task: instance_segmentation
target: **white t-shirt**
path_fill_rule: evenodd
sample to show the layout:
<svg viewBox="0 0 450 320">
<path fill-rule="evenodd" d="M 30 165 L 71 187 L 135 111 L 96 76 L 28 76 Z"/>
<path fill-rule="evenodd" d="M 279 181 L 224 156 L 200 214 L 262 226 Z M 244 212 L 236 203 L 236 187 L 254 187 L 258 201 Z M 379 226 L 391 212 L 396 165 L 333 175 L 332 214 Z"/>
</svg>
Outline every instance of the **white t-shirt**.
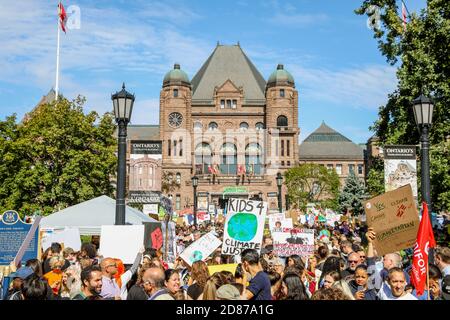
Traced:
<svg viewBox="0 0 450 320">
<path fill-rule="evenodd" d="M 379 292 L 378 293 L 378 298 L 381 300 L 418 300 L 415 296 L 410 293 L 406 293 L 406 294 L 400 297 L 396 297 L 392 295 L 391 289 L 389 285 L 385 282 L 384 282 Z"/>
</svg>

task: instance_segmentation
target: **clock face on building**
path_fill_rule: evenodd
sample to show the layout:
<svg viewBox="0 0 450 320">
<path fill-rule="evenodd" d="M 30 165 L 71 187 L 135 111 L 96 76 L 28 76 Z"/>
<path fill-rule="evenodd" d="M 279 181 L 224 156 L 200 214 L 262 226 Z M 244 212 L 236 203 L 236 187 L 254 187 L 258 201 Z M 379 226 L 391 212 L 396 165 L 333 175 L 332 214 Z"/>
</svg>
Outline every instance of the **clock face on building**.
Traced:
<svg viewBox="0 0 450 320">
<path fill-rule="evenodd" d="M 176 112 L 174 112 L 169 115 L 169 125 L 172 127 L 176 128 L 180 127 L 182 123 L 183 117 L 180 113 Z"/>
</svg>

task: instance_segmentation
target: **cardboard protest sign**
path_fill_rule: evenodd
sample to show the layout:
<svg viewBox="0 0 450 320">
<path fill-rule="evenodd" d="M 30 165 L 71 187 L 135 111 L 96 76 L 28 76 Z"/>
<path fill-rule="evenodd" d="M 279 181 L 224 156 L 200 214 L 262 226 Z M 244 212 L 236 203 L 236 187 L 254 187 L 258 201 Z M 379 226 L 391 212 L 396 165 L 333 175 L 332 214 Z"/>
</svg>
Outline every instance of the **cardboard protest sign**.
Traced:
<svg viewBox="0 0 450 320">
<path fill-rule="evenodd" d="M 195 261 L 204 260 L 216 249 L 221 245 L 221 241 L 216 237 L 214 236 L 213 232 L 209 232 L 193 243 L 182 252 L 180 256 L 187 263 L 191 266 Z"/>
<path fill-rule="evenodd" d="M 368 227 L 373 228 L 376 233 L 376 238 L 374 242 L 375 248 L 379 256 L 389 253 L 391 253 L 414 246 L 418 232 L 419 222 L 418 214 L 413 196 L 412 190 L 410 185 L 406 185 L 395 190 L 388 192 L 364 202 L 364 206 L 366 214 Z"/>
<path fill-rule="evenodd" d="M 297 210 L 287 210 L 285 214 L 285 218 L 290 218 L 292 219 L 292 223 L 295 224 L 299 223 L 299 215 Z"/>
<path fill-rule="evenodd" d="M 152 248 L 157 250 L 161 248 L 163 243 L 163 238 L 161 226 L 161 222 L 143 222 L 144 228 L 144 247 L 147 249 Z"/>
<path fill-rule="evenodd" d="M 39 249 L 39 229 L 36 225 L 34 231 L 27 240 L 28 244 L 26 246 L 22 246 L 30 231 L 33 225 L 28 223 L 24 223 L 20 218 L 18 212 L 9 209 L 8 211 L 4 212 L 0 221 L 0 265 L 9 265 L 16 257 L 18 253 L 22 256 L 20 260 L 24 261 L 37 258 Z M 19 262 L 17 258 L 15 262 Z"/>
<path fill-rule="evenodd" d="M 295 254 L 302 256 L 311 256 L 314 252 L 314 230 L 309 229 L 285 228 L 280 232 L 274 232 L 272 235 L 273 239 L 274 253 L 279 256 L 286 257 Z"/>
<path fill-rule="evenodd" d="M 99 251 L 104 257 L 108 257 L 121 259 L 124 264 L 133 264 L 137 254 L 143 245 L 144 241 L 144 225 L 103 225 L 101 229 L 100 246 Z"/>
<path fill-rule="evenodd" d="M 238 199 L 230 198 L 228 204 L 228 210 L 225 221 L 222 254 L 235 255 L 240 255 L 242 250 L 250 248 L 255 249 L 260 252 L 264 229 L 265 219 L 267 212 L 267 203 L 253 200 Z"/>
<path fill-rule="evenodd" d="M 212 275 L 217 272 L 226 271 L 228 271 L 234 274 L 235 274 L 236 269 L 238 264 L 223 264 L 219 265 L 214 265 L 208 266 L 208 270 L 210 274 L 211 275 Z"/>
<path fill-rule="evenodd" d="M 45 250 L 50 247 L 53 242 L 61 243 L 65 249 L 69 247 L 78 252 L 81 248 L 81 239 L 80 234 L 78 228 L 66 228 L 63 230 L 49 230 L 44 233 L 41 241 L 43 250 Z"/>
<path fill-rule="evenodd" d="M 285 218 L 283 213 L 279 214 L 271 215 L 269 215 L 269 229 L 271 233 L 275 232 L 280 231 L 284 228 L 293 228 L 293 223 L 291 218 Z"/>
<path fill-rule="evenodd" d="M 177 226 L 184 226 L 184 218 L 182 217 L 178 217 L 176 221 Z"/>
</svg>

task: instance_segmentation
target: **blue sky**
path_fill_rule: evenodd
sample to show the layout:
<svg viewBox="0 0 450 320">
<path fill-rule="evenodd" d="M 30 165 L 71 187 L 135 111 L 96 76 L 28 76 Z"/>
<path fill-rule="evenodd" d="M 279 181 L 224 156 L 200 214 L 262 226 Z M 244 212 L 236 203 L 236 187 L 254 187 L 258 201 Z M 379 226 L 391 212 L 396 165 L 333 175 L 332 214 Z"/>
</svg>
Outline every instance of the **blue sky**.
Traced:
<svg viewBox="0 0 450 320">
<path fill-rule="evenodd" d="M 159 117 L 159 93 L 164 75 L 178 61 L 191 79 L 213 50 L 218 40 L 222 44 L 235 44 L 239 41 L 242 48 L 266 79 L 280 62 L 293 74 L 299 94 L 299 123 L 302 141 L 324 121 L 329 125 L 357 143 L 364 142 L 372 135 L 368 128 L 377 118 L 378 107 L 386 102 L 387 95 L 396 88 L 395 68 L 388 65 L 379 52 L 372 31 L 365 26 L 367 18 L 353 13 L 363 0 L 269 0 L 205 1 L 201 0 L 181 1 L 118 0 L 114 1 L 99 0 L 95 1 L 62 1 L 66 8 L 71 5 L 79 5 L 81 12 L 81 28 L 61 35 L 60 91 L 70 100 L 80 93 L 87 98 L 86 111 L 95 110 L 101 114 L 112 109 L 110 94 L 120 89 L 124 80 L 128 90 L 137 94 L 132 119 L 132 124 L 157 124 Z M 0 120 L 15 112 L 21 118 L 54 86 L 56 47 L 56 0 L 0 0 L 0 36 L 2 43 L 0 50 Z M 425 0 L 410 0 L 406 2 L 411 13 L 425 7 Z"/>
</svg>

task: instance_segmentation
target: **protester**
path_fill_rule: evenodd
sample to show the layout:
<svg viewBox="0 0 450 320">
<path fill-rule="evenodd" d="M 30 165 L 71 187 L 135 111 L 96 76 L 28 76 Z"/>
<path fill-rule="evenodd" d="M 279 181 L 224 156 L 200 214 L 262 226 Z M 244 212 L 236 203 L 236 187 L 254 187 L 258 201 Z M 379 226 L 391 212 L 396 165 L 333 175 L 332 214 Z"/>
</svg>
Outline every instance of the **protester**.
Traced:
<svg viewBox="0 0 450 320">
<path fill-rule="evenodd" d="M 410 293 L 406 292 L 405 288 L 407 284 L 405 274 L 401 268 L 397 267 L 394 267 L 389 270 L 388 275 L 388 285 L 383 285 L 383 286 L 378 293 L 378 298 L 381 300 L 417 300 L 417 298 Z"/>
<path fill-rule="evenodd" d="M 62 278 L 62 282 L 60 294 L 61 298 L 67 298 L 71 299 L 81 292 L 81 280 L 80 275 L 81 271 L 78 265 L 72 265 L 66 269 L 63 273 Z"/>
<path fill-rule="evenodd" d="M 360 263 L 361 262 L 359 254 L 356 252 L 351 252 L 348 256 L 347 265 L 349 266 L 343 271 L 342 272 L 342 277 L 346 280 L 348 281 L 353 279 L 354 277 L 355 270 L 356 268 Z"/>
<path fill-rule="evenodd" d="M 187 294 L 191 299 L 196 300 L 202 293 L 204 289 L 206 283 L 210 275 L 206 263 L 202 261 L 197 261 L 192 264 L 190 284 L 187 290 Z"/>
<path fill-rule="evenodd" d="M 225 284 L 224 281 L 225 280 L 223 276 L 218 272 L 215 273 L 209 277 L 204 287 L 203 293 L 198 297 L 198 300 L 216 300 L 216 293 L 218 289 L 219 288 L 223 285 Z M 244 279 L 246 278 L 244 275 Z"/>
<path fill-rule="evenodd" d="M 430 266 L 429 264 L 429 282 L 431 299 L 434 300 L 443 300 L 442 292 L 440 283 L 442 282 L 442 274 L 438 267 L 435 265 L 431 264 Z"/>
<path fill-rule="evenodd" d="M 331 271 L 327 273 L 323 276 L 323 285 L 320 287 L 327 288 L 325 289 L 332 287 L 335 282 L 341 280 L 341 277 L 340 272 L 336 271 Z"/>
<path fill-rule="evenodd" d="M 82 283 L 82 289 L 80 293 L 73 297 L 73 300 L 101 300 L 102 282 L 102 271 L 100 267 L 96 266 L 91 266 L 81 271 L 80 279 Z"/>
<path fill-rule="evenodd" d="M 305 286 L 298 275 L 293 273 L 288 273 L 284 275 L 282 280 L 281 289 L 282 294 L 280 300 L 308 300 L 308 296 L 306 292 Z"/>
<path fill-rule="evenodd" d="M 173 296 L 175 300 L 184 300 L 184 295 L 183 290 L 180 285 L 180 276 L 177 270 L 173 269 L 169 269 L 165 271 L 165 286 L 167 290 L 168 293 Z M 181 290 L 181 297 L 179 294 Z"/>
<path fill-rule="evenodd" d="M 103 299 L 121 300 L 120 299 L 121 290 L 114 277 L 118 270 L 118 265 L 116 261 L 112 258 L 106 258 L 102 260 L 100 265 L 102 273 L 102 284 L 101 295 Z"/>
<path fill-rule="evenodd" d="M 450 274 L 450 248 L 448 247 L 437 247 L 435 251 L 435 263 L 438 268 L 439 268 L 441 272 L 443 277 L 449 276 Z"/>
<path fill-rule="evenodd" d="M 17 271 L 9 275 L 9 277 L 14 280 L 12 280 L 12 287 L 10 291 L 8 292 L 6 300 L 23 300 L 22 290 L 24 283 L 28 277 L 32 276 L 34 273 L 33 269 L 29 267 L 22 267 L 18 269 L 17 270 Z"/>
<path fill-rule="evenodd" d="M 364 265 L 359 265 L 355 270 L 354 274 L 354 278 L 349 282 L 349 286 L 351 290 L 353 297 L 357 300 L 377 300 L 377 292 L 373 289 L 368 289 L 368 281 L 369 275 L 368 277 L 367 267 Z"/>
<path fill-rule="evenodd" d="M 144 288 L 144 284 L 143 277 L 144 274 L 152 265 L 145 263 L 146 264 L 143 263 L 141 268 L 139 270 L 136 281 L 130 288 L 126 299 L 129 300 L 148 300 L 149 298 L 148 294 L 147 293 Z"/>
<path fill-rule="evenodd" d="M 241 252 L 241 257 L 243 269 L 249 273 L 252 277 L 249 283 L 249 286 L 245 288 L 245 297 L 249 300 L 272 300 L 270 280 L 268 275 L 264 272 L 260 263 L 259 262 L 259 256 L 258 252 L 254 249 L 246 249 Z M 244 287 L 247 279 L 247 273 L 244 273 Z"/>
<path fill-rule="evenodd" d="M 343 291 L 336 287 L 330 287 L 328 288 L 323 288 L 318 290 L 313 294 L 312 299 L 313 300 L 349 300 L 349 297 L 342 292 Z"/>
<path fill-rule="evenodd" d="M 216 292 L 216 300 L 240 300 L 241 296 L 239 291 L 236 287 L 231 284 L 225 284 L 218 288 Z"/>
</svg>

